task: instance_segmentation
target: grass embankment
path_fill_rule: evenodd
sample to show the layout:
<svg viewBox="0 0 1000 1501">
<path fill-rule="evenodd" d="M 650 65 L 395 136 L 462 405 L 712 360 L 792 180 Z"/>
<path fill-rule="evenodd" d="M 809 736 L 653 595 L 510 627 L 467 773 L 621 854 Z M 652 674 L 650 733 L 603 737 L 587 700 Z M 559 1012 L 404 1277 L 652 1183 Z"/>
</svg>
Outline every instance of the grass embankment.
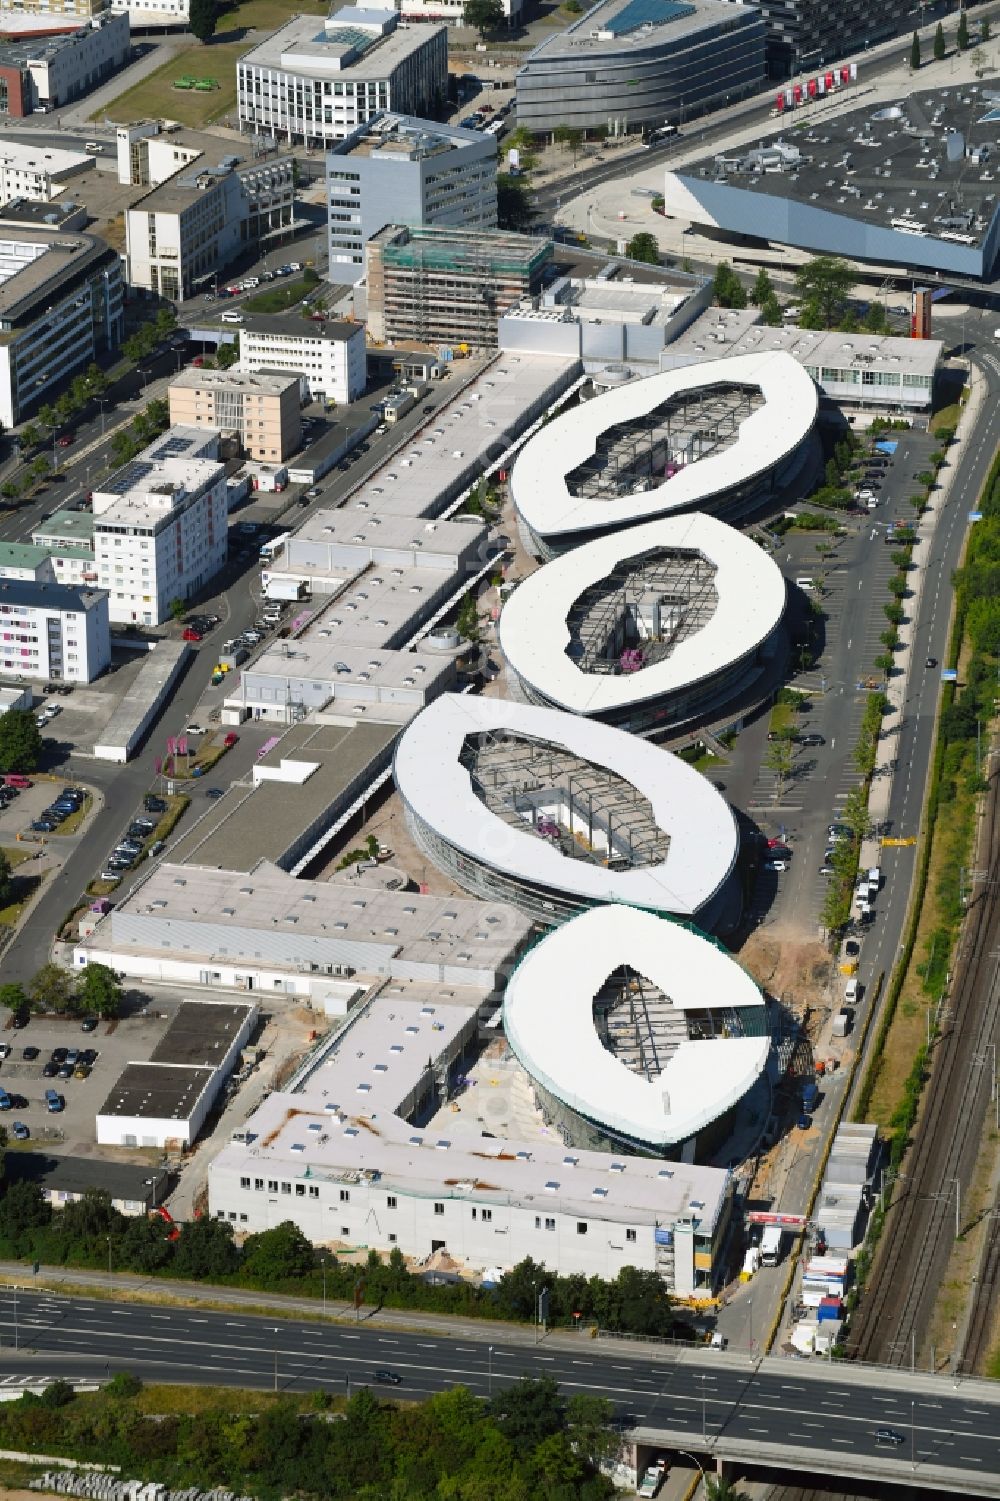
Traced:
<svg viewBox="0 0 1000 1501">
<path fill-rule="evenodd" d="M 289 281 L 285 281 L 277 285 L 268 286 L 266 290 L 256 295 L 244 304 L 245 310 L 254 313 L 278 313 L 294 307 L 304 299 L 306 295 L 316 284 L 315 278 L 308 280 L 302 276 Z"/>
<path fill-rule="evenodd" d="M 63 836 L 77 833 L 93 806 L 92 794 L 86 793 L 83 802 L 78 810 L 69 816 L 61 825 L 57 825 L 52 832 L 52 837 L 58 835 Z"/>
<path fill-rule="evenodd" d="M 16 847 L 4 847 L 2 853 L 6 855 L 13 873 L 13 900 L 7 905 L 0 908 L 0 928 L 16 926 L 24 910 L 25 906 L 41 883 L 41 875 L 17 875 L 17 868 L 27 861 L 32 859 L 38 851 L 29 847 L 20 846 Z"/>
</svg>

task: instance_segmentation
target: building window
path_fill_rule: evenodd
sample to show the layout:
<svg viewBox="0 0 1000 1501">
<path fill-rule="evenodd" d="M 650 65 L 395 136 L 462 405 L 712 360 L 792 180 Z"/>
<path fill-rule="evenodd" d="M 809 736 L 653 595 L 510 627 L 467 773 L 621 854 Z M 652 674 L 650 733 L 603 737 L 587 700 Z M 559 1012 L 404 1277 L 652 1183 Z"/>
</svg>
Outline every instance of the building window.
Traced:
<svg viewBox="0 0 1000 1501">
<path fill-rule="evenodd" d="M 291 1195 L 291 1184 L 288 1182 L 282 1182 L 280 1186 L 282 1194 Z"/>
<path fill-rule="evenodd" d="M 278 1193 L 278 1180 L 268 1180 L 267 1185 L 268 1191 L 272 1193 Z"/>
<path fill-rule="evenodd" d="M 387 1198 L 387 1208 L 394 1209 L 397 1207 L 397 1197 L 390 1194 Z"/>
<path fill-rule="evenodd" d="M 350 1198 L 350 1190 L 341 1189 L 339 1192 L 339 1196 L 340 1202 L 349 1202 Z"/>
<path fill-rule="evenodd" d="M 248 1214 L 244 1212 L 240 1212 L 239 1219 L 241 1223 L 246 1223 L 248 1220 Z"/>
<path fill-rule="evenodd" d="M 626 1229 L 626 1242 L 636 1242 L 637 1238 L 637 1233 L 635 1229 Z"/>
<path fill-rule="evenodd" d="M 577 1222 L 576 1230 L 578 1235 L 586 1235 L 588 1231 L 588 1226 L 587 1222 Z"/>
<path fill-rule="evenodd" d="M 349 1226 L 342 1225 L 340 1228 L 340 1236 L 345 1239 L 350 1239 L 350 1230 Z"/>
<path fill-rule="evenodd" d="M 319 1195 L 319 1187 L 311 1184 L 309 1187 L 309 1197 L 311 1198 L 318 1199 Z"/>
<path fill-rule="evenodd" d="M 444 1215 L 444 1204 L 440 1202 L 434 1202 L 434 1215 Z"/>
<path fill-rule="evenodd" d="M 397 1240 L 397 1237 L 395 1233 L 390 1233 L 388 1236 L 388 1240 L 390 1244 L 395 1244 Z"/>
<path fill-rule="evenodd" d="M 251 1185 L 251 1181 L 249 1177 L 241 1177 L 240 1182 L 241 1189 L 249 1189 Z"/>
<path fill-rule="evenodd" d="M 306 1185 L 298 1182 L 295 1186 L 295 1195 L 299 1197 L 304 1197 Z"/>
<path fill-rule="evenodd" d="M 535 1228 L 540 1230 L 541 1226 L 541 1216 L 535 1216 Z"/>
<path fill-rule="evenodd" d="M 254 1187 L 255 1191 L 264 1191 L 264 1179 L 254 1179 Z"/>
<path fill-rule="evenodd" d="M 554 1217 L 545 1217 L 545 1229 L 550 1232 L 554 1232 L 556 1227 L 556 1222 Z"/>
</svg>

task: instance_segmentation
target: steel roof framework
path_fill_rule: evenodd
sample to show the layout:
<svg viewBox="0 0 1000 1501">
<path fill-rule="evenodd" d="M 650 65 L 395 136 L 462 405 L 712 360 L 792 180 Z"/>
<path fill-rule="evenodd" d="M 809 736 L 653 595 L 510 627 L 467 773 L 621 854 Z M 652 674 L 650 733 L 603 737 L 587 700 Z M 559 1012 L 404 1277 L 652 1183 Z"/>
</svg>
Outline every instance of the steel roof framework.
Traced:
<svg viewBox="0 0 1000 1501">
<path fill-rule="evenodd" d="M 566 620 L 569 636 L 566 653 L 583 672 L 616 675 L 636 668 L 628 666 L 622 655 L 630 648 L 640 648 L 643 668 L 667 659 L 678 644 L 704 628 L 714 616 L 720 600 L 715 586 L 716 566 L 701 553 L 680 549 L 661 549 L 623 560 L 607 576 L 594 582 L 579 596 Z"/>
</svg>

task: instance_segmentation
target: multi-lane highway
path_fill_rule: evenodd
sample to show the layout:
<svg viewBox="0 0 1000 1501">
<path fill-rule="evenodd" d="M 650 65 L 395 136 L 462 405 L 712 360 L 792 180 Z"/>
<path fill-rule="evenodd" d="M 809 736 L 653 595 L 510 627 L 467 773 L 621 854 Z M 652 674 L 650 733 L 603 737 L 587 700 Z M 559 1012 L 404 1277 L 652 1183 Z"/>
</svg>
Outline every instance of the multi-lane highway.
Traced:
<svg viewBox="0 0 1000 1501">
<path fill-rule="evenodd" d="M 903 1373 L 774 1360 L 752 1363 L 713 1352 L 607 1343 L 566 1336 L 540 1339 L 494 1325 L 450 1338 L 383 1325 L 365 1309 L 359 1323 L 350 1312 L 330 1322 L 259 1317 L 241 1313 L 151 1307 L 11 1289 L 0 1289 L 1 1382 L 27 1375 L 93 1379 L 127 1369 L 149 1380 L 265 1389 L 354 1391 L 361 1383 L 379 1387 L 376 1371 L 391 1371 L 401 1382 L 384 1389 L 401 1398 L 418 1399 L 460 1383 L 484 1398 L 523 1375 L 554 1377 L 567 1393 L 590 1393 L 611 1399 L 619 1418 L 643 1434 L 674 1433 L 702 1453 L 721 1453 L 750 1444 L 821 1456 L 825 1466 L 903 1464 L 928 1474 L 942 1466 L 965 1478 L 968 1489 L 983 1495 L 979 1482 L 1000 1484 L 1000 1394 L 983 1383 L 961 1384 Z M 875 1435 L 886 1428 L 903 1436 L 899 1445 L 880 1444 Z"/>
</svg>

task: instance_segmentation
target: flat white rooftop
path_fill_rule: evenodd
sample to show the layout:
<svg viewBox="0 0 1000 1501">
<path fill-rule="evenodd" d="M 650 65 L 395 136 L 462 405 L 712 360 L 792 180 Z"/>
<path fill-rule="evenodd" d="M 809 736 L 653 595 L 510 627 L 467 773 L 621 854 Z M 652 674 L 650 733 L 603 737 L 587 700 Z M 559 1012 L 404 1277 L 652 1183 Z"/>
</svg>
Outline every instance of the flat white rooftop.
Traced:
<svg viewBox="0 0 1000 1501">
<path fill-rule="evenodd" d="M 730 1174 L 724 1170 L 564 1147 L 559 1144 L 444 1134 L 440 1129 L 422 1130 L 388 1112 L 373 1121 L 359 1101 L 346 1102 L 338 1109 L 328 1079 L 324 1094 L 308 1086 L 303 1093 L 273 1093 L 251 1116 L 246 1127 L 248 1143 L 231 1143 L 215 1158 L 215 1169 L 222 1172 L 282 1167 L 291 1177 L 350 1182 L 352 1174 L 377 1174 L 380 1186 L 414 1195 L 467 1194 L 473 1202 L 533 1204 L 540 1213 L 557 1203 L 564 1213 L 578 1207 L 581 1217 L 667 1225 L 690 1219 L 697 1233 L 711 1236 L 726 1201 Z"/>
<path fill-rule="evenodd" d="M 511 494 L 520 517 L 538 537 L 569 544 L 577 533 L 619 528 L 697 506 L 768 473 L 794 453 L 812 429 L 819 404 L 812 379 L 796 361 L 782 351 L 753 354 L 679 368 L 630 383 L 572 407 L 541 428 L 521 450 L 511 473 Z M 683 466 L 656 486 L 641 480 L 630 494 L 597 498 L 571 493 L 568 476 L 597 455 L 599 438 L 616 426 L 635 422 L 638 426 L 668 400 L 717 387 L 741 386 L 760 393 L 762 404 L 741 422 L 735 442 Z"/>
<path fill-rule="evenodd" d="M 504 605 L 499 624 L 500 646 L 516 675 L 551 702 L 578 715 L 598 716 L 664 698 L 711 678 L 759 648 L 779 625 L 786 605 L 786 586 L 778 566 L 750 538 L 713 517 L 696 513 L 662 519 L 618 531 L 563 553 L 521 582 Z M 585 592 L 630 559 L 638 566 L 657 553 L 684 554 L 711 564 L 716 601 L 708 621 L 673 645 L 669 655 L 633 671 L 590 672 L 568 653 L 572 638 L 566 620 Z"/>
<path fill-rule="evenodd" d="M 943 342 L 863 332 L 852 334 L 801 329 L 791 324 L 773 328 L 762 323 L 759 309 L 726 309 L 713 307 L 700 314 L 661 354 L 661 366 L 689 361 L 730 358 L 757 353 L 785 352 L 810 371 L 816 370 L 819 383 L 823 386 L 822 369 L 861 369 L 880 372 L 897 372 L 905 385 L 909 376 L 932 378 L 942 359 Z"/>
<path fill-rule="evenodd" d="M 709 781 L 672 754 L 621 730 L 557 710 L 480 696 L 443 694 L 431 704 L 406 728 L 395 749 L 394 772 L 398 792 L 413 816 L 478 865 L 587 902 L 616 902 L 679 914 L 696 914 L 719 890 L 731 873 L 737 854 L 738 836 L 731 808 Z M 666 857 L 656 863 L 618 871 L 583 859 L 569 859 L 536 831 L 528 817 L 516 827 L 498 817 L 476 794 L 469 771 L 458 760 L 467 740 L 488 739 L 506 734 L 549 745 L 616 775 L 647 799 L 657 828 L 670 838 Z"/>
<path fill-rule="evenodd" d="M 294 641 L 270 647 L 248 667 L 241 670 L 236 688 L 230 695 L 231 702 L 240 702 L 242 683 L 246 683 L 248 696 L 252 698 L 254 686 L 262 679 L 271 678 L 292 683 L 300 679 L 309 683 L 329 685 L 331 693 L 337 695 L 360 688 L 405 689 L 425 693 L 432 692 L 434 683 L 453 675 L 453 662 L 450 656 L 369 648 L 353 643 L 318 638 L 308 634 Z"/>
<path fill-rule="evenodd" d="M 506 987 L 503 1022 L 510 1046 L 529 1075 L 579 1115 L 631 1140 L 663 1149 L 684 1142 L 720 1116 L 748 1092 L 766 1065 L 771 1043 L 764 1022 L 765 1003 L 754 981 L 726 952 L 705 937 L 649 913 L 621 906 L 607 906 L 581 914 L 549 933 L 522 958 Z M 633 1071 L 603 1045 L 594 1025 L 594 1002 L 606 981 L 620 967 L 626 967 L 655 986 L 678 1015 L 682 1037 L 661 1072 L 647 1078 Z M 760 1035 L 731 1035 L 692 1040 L 685 1034 L 686 1018 L 709 1012 L 730 1015 L 729 1029 L 738 1034 L 741 1010 L 760 1016 Z"/>
<path fill-rule="evenodd" d="M 489 364 L 482 374 L 413 436 L 413 442 L 393 454 L 351 498 L 351 507 L 383 515 L 433 518 L 444 506 L 452 490 L 451 478 L 482 467 L 484 459 L 498 457 L 525 427 L 525 413 L 543 399 L 554 398 L 564 389 L 579 366 L 576 358 L 504 352 Z"/>
<path fill-rule="evenodd" d="M 402 549 L 429 559 L 441 559 L 440 567 L 476 544 L 486 533 L 486 525 L 474 518 L 466 520 L 433 520 L 405 515 L 379 514 L 374 510 L 360 510 L 352 506 L 336 510 L 319 510 L 307 519 L 295 532 L 286 546 L 286 553 L 295 558 L 298 544 L 305 543 L 352 552 L 363 549 L 361 560 L 365 560 L 374 552 Z"/>
<path fill-rule="evenodd" d="M 100 531 L 115 521 L 135 522 L 143 517 L 157 519 L 182 505 L 188 497 L 211 485 L 224 474 L 224 465 L 212 459 L 198 458 L 170 458 L 152 462 L 135 459 L 111 476 L 102 489 L 93 491 L 93 515 L 97 518 L 95 530 Z"/>
</svg>

